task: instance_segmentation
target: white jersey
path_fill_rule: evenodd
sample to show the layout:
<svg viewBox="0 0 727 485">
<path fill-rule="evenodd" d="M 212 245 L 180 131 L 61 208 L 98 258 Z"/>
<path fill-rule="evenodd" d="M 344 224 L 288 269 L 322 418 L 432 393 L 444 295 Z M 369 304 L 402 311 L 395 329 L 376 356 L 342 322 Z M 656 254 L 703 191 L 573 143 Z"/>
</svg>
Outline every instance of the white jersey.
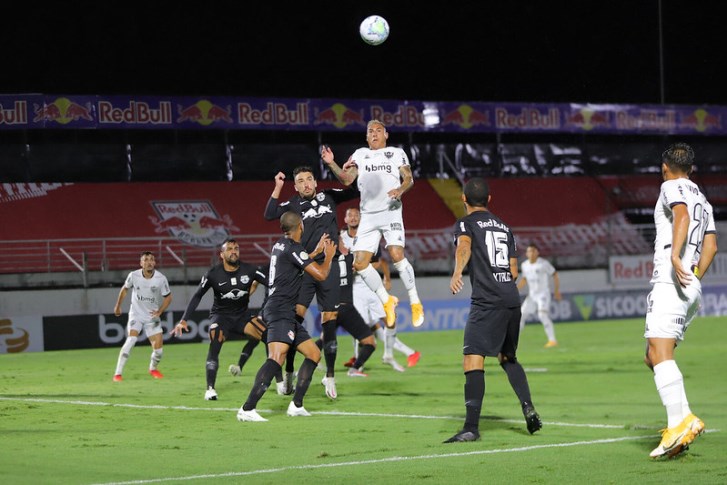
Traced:
<svg viewBox="0 0 727 485">
<path fill-rule="evenodd" d="M 522 276 L 526 279 L 528 287 L 528 295 L 536 299 L 550 296 L 549 278 L 557 271 L 548 260 L 538 257 L 536 261 L 532 263 L 527 259 L 521 263 L 521 270 Z"/>
<path fill-rule="evenodd" d="M 410 165 L 409 159 L 403 149 L 396 147 L 385 147 L 380 149 L 374 150 L 367 148 L 361 148 L 355 151 L 351 157 L 358 167 L 358 188 L 360 192 L 360 209 L 362 213 L 371 213 L 401 209 L 401 201 L 389 197 L 388 192 L 399 187 L 401 183 L 400 172 L 401 167 Z"/>
<path fill-rule="evenodd" d="M 694 182 L 684 177 L 663 182 L 661 186 L 660 196 L 656 204 L 654 215 L 656 234 L 654 250 L 654 269 L 651 282 L 676 283 L 676 278 L 671 261 L 671 252 L 673 225 L 673 215 L 672 208 L 679 204 L 685 204 L 689 217 L 689 224 L 686 241 L 682 248 L 681 260 L 683 268 L 687 270 L 698 263 L 700 257 L 704 235 L 715 232 L 715 225 L 712 207 Z"/>
<path fill-rule="evenodd" d="M 161 307 L 164 297 L 168 296 L 171 292 L 167 279 L 161 272 L 155 270 L 151 278 L 144 278 L 142 268 L 129 273 L 124 284 L 127 289 L 132 288 L 131 303 L 129 314 L 129 320 L 134 321 L 147 322 L 152 321 L 151 312 L 156 311 Z"/>
</svg>

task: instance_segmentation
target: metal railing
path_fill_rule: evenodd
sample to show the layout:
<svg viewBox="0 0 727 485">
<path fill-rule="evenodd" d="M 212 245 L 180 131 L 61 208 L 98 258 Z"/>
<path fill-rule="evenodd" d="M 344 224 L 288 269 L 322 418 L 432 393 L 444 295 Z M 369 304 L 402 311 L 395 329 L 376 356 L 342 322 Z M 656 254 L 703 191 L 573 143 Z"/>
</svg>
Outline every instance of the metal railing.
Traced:
<svg viewBox="0 0 727 485">
<path fill-rule="evenodd" d="M 44 240 L 0 241 L 0 274 L 127 271 L 139 266 L 141 251 L 153 251 L 159 268 L 206 268 L 219 261 L 218 247 L 207 248 L 191 246 L 173 237 L 153 238 L 56 239 Z M 543 255 L 562 268 L 586 268 L 607 267 L 609 255 L 644 254 L 652 252 L 654 236 L 653 224 L 636 225 L 625 223 L 620 218 L 589 225 L 570 225 L 555 227 L 519 227 L 513 229 L 522 252 L 524 246 L 532 242 L 537 243 Z M 417 270 L 433 273 L 445 273 L 451 270 L 453 251 L 452 228 L 407 231 L 407 256 Z M 268 263 L 269 250 L 280 235 L 276 234 L 234 235 L 240 244 L 241 260 L 254 264 Z"/>
</svg>

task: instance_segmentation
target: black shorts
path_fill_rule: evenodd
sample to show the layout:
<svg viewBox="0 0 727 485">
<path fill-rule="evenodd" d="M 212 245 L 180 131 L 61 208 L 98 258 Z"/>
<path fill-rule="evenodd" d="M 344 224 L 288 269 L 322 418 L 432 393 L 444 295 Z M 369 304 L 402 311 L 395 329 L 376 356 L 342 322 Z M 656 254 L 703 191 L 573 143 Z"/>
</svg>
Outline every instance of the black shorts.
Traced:
<svg viewBox="0 0 727 485">
<path fill-rule="evenodd" d="M 281 342 L 296 347 L 307 340 L 311 339 L 310 335 L 302 324 L 298 322 L 294 315 L 282 316 L 268 315 L 269 320 L 266 320 L 267 326 L 267 334 L 264 341 L 268 344 L 274 342 Z"/>
<path fill-rule="evenodd" d="M 471 354 L 494 357 L 501 353 L 510 356 L 515 356 L 518 344 L 521 312 L 520 307 L 510 308 L 485 308 L 472 304 L 464 333 L 463 355 Z"/>
<path fill-rule="evenodd" d="M 360 341 L 373 335 L 371 328 L 367 325 L 361 316 L 352 304 L 341 304 L 338 310 L 337 325 L 345 329 L 351 336 Z"/>
<path fill-rule="evenodd" d="M 297 304 L 309 307 L 314 295 L 316 296 L 319 310 L 321 312 L 333 312 L 338 311 L 338 306 L 340 302 L 340 267 L 336 260 L 332 263 L 328 277 L 324 281 L 320 282 L 316 280 L 307 272 L 303 274 L 300 292 L 299 292 Z"/>
<path fill-rule="evenodd" d="M 236 334 L 244 337 L 244 328 L 247 323 L 254 314 L 252 311 L 246 311 L 242 317 L 234 317 L 223 315 L 209 314 L 209 320 L 211 321 L 210 330 L 213 330 L 215 323 L 221 329 L 224 337 L 226 340 L 230 334 Z"/>
</svg>

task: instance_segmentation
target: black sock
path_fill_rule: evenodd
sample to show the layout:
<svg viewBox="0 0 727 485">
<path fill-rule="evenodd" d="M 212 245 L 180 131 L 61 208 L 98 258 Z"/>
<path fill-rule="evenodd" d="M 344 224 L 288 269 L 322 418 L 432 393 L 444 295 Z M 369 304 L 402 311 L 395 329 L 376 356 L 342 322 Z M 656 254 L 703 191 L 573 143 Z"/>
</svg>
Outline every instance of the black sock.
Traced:
<svg viewBox="0 0 727 485">
<path fill-rule="evenodd" d="M 251 355 L 256 346 L 261 342 L 254 339 L 250 339 L 243 348 L 240 355 L 238 362 L 238 366 L 242 369 Z"/>
<path fill-rule="evenodd" d="M 485 391 L 485 374 L 484 370 L 472 370 L 465 373 L 465 380 L 464 393 L 466 412 L 465 424 L 463 429 L 467 431 L 474 431 L 478 430 L 482 404 Z"/>
<path fill-rule="evenodd" d="M 291 346 L 288 352 L 286 359 L 285 367 L 287 373 L 294 373 L 294 369 L 295 369 L 294 365 L 295 361 L 296 349 L 294 346 Z"/>
<path fill-rule="evenodd" d="M 511 386 L 516 394 L 522 406 L 531 405 L 531 395 L 526 375 L 524 369 L 518 361 L 512 362 L 508 360 L 501 363 L 501 366 L 505 371 Z"/>
<path fill-rule="evenodd" d="M 359 369 L 364 366 L 366 362 L 375 350 L 375 346 L 370 344 L 359 344 L 359 351 L 358 356 L 353 365 L 353 367 Z"/>
<path fill-rule="evenodd" d="M 336 319 L 332 319 L 322 323 L 323 352 L 326 364 L 327 371 L 326 375 L 329 377 L 333 377 L 335 372 L 335 363 L 337 355 Z"/>
<path fill-rule="evenodd" d="M 267 390 L 272 379 L 275 374 L 280 371 L 281 367 L 277 362 L 271 359 L 267 359 L 256 374 L 255 381 L 246 401 L 243 406 L 243 410 L 248 411 L 254 409 L 259 401 Z"/>
<path fill-rule="evenodd" d="M 317 363 L 310 359 L 306 358 L 299 369 L 293 402 L 298 407 L 303 407 L 303 399 L 309 387 L 313 373 L 317 366 Z"/>
<path fill-rule="evenodd" d="M 207 386 L 214 388 L 219 365 L 219 356 L 222 344 L 216 337 L 215 339 L 211 340 L 206 361 L 206 376 Z"/>
</svg>

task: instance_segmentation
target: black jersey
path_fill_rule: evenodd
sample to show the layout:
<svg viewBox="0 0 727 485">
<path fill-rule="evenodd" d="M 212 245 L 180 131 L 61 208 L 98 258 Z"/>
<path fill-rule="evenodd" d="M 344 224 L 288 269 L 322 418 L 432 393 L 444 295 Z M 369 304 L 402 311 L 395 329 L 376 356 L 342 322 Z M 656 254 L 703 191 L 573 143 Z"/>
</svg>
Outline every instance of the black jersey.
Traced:
<svg viewBox="0 0 727 485">
<path fill-rule="evenodd" d="M 286 202 L 276 205 L 278 200 L 271 197 L 266 206 L 264 216 L 266 220 L 272 220 L 279 219 L 282 214 L 288 211 L 292 211 L 301 215 L 304 225 L 304 231 L 300 242 L 309 253 L 314 251 L 322 235 L 327 232 L 333 241 L 338 232 L 337 215 L 337 204 L 354 199 L 360 195 L 357 189 L 348 189 L 327 189 L 317 193 L 312 199 L 304 199 L 298 193 Z M 323 260 L 325 256 L 322 252 L 316 259 Z"/>
<path fill-rule="evenodd" d="M 265 286 L 268 278 L 258 267 L 241 261 L 236 271 L 226 271 L 222 263 L 220 263 L 209 270 L 202 278 L 197 290 L 190 301 L 182 319 L 186 320 L 197 307 L 203 296 L 211 287 L 215 298 L 209 314 L 234 319 L 242 318 L 248 309 L 250 289 L 254 280 Z"/>
<path fill-rule="evenodd" d="M 464 235 L 471 238 L 472 253 L 467 266 L 472 286 L 472 301 L 480 306 L 491 307 L 496 306 L 510 308 L 520 306 L 520 299 L 518 290 L 510 269 L 510 258 L 517 258 L 517 250 L 513 234 L 509 227 L 496 216 L 488 211 L 476 211 L 459 219 L 454 227 L 455 245 L 458 237 Z"/>
<path fill-rule="evenodd" d="M 303 271 L 312 261 L 305 249 L 301 244 L 287 237 L 283 237 L 276 242 L 272 249 L 268 280 L 268 294 L 263 311 L 263 318 L 268 323 L 277 316 L 295 316 L 295 308 L 301 285 Z"/>
</svg>

